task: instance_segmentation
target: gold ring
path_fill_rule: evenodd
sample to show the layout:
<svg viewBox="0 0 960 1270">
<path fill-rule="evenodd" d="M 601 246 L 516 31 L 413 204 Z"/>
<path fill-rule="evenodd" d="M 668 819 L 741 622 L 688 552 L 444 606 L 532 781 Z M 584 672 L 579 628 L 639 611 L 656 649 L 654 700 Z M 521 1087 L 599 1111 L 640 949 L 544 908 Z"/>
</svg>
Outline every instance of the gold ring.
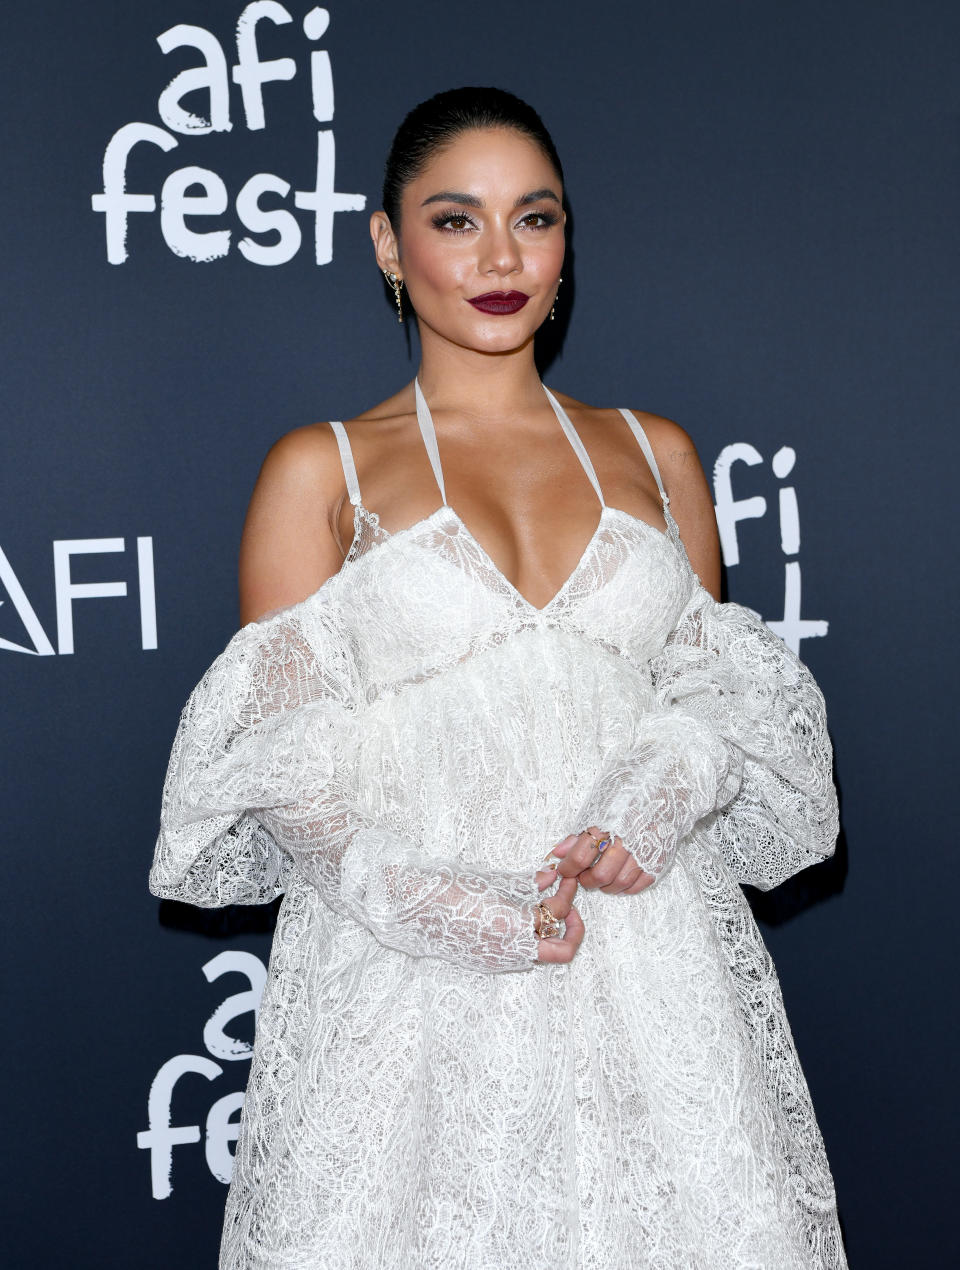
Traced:
<svg viewBox="0 0 960 1270">
<path fill-rule="evenodd" d="M 540 916 L 539 929 L 535 932 L 540 939 L 557 937 L 561 931 L 561 919 L 556 916 L 543 901 L 535 905 Z"/>
</svg>

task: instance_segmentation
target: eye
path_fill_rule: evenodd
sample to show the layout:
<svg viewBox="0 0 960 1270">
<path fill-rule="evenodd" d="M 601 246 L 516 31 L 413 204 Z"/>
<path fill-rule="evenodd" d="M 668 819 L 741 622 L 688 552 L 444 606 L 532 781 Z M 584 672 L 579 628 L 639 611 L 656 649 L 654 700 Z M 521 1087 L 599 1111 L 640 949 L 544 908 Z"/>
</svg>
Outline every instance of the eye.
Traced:
<svg viewBox="0 0 960 1270">
<path fill-rule="evenodd" d="M 463 234 L 476 226 L 468 215 L 462 211 L 448 211 L 436 214 L 432 219 L 432 223 L 437 229 L 448 233 Z"/>
<path fill-rule="evenodd" d="M 528 228 L 537 230 L 544 229 L 554 226 L 559 222 L 559 218 L 554 212 L 544 211 L 530 212 L 520 219 L 519 224 Z"/>
</svg>

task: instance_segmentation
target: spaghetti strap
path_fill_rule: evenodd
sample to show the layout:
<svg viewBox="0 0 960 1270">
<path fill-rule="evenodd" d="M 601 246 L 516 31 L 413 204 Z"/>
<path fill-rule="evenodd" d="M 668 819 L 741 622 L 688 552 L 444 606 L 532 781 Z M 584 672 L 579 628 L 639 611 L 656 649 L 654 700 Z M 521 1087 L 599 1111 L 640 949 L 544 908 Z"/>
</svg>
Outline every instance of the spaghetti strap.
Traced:
<svg viewBox="0 0 960 1270">
<path fill-rule="evenodd" d="M 341 421 L 330 421 L 330 426 L 333 431 L 337 441 L 347 489 L 351 503 L 355 506 L 360 505 L 361 500 L 359 486 L 354 459 L 348 438 Z"/>
<path fill-rule="evenodd" d="M 642 427 L 632 412 L 625 408 L 619 408 L 620 412 L 630 427 L 642 450 L 652 472 L 655 477 L 662 500 L 665 504 L 669 504 L 669 497 L 666 493 L 652 448 Z"/>
</svg>

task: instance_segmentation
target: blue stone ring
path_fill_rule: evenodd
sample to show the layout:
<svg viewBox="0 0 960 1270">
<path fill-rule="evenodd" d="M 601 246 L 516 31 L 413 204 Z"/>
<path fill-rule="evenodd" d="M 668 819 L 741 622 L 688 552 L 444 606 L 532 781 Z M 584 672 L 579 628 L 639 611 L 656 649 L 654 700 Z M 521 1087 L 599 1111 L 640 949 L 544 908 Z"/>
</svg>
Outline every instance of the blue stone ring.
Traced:
<svg viewBox="0 0 960 1270">
<path fill-rule="evenodd" d="M 597 857 L 589 867 L 594 867 L 601 857 L 603 853 L 613 843 L 613 838 L 608 832 L 598 841 L 594 838 L 597 848 Z"/>
</svg>

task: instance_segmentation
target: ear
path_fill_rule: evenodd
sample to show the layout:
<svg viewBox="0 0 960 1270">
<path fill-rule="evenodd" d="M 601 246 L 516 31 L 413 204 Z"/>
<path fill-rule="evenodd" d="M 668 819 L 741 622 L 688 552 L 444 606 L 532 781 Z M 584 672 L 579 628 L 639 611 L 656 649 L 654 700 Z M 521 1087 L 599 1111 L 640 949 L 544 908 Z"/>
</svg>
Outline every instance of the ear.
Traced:
<svg viewBox="0 0 960 1270">
<path fill-rule="evenodd" d="M 402 276 L 399 258 L 399 243 L 390 221 L 385 212 L 380 209 L 371 215 L 370 231 L 379 268 Z"/>
</svg>

